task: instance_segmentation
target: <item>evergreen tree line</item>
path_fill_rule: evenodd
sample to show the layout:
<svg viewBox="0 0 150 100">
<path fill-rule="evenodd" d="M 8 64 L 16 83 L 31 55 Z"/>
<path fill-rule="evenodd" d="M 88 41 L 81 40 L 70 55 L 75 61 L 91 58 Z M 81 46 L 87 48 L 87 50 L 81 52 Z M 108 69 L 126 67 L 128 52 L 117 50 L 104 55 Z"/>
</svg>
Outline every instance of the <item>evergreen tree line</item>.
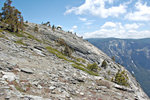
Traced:
<svg viewBox="0 0 150 100">
<path fill-rule="evenodd" d="M 24 27 L 23 16 L 22 16 L 20 11 L 13 6 L 11 6 L 12 2 L 11 0 L 6 0 L 6 2 L 5 2 L 3 7 L 2 8 L 2 12 L 0 12 L 0 27 L 8 30 L 12 32 L 19 32 L 21 29 L 23 31 L 24 28 L 22 27 Z"/>
</svg>

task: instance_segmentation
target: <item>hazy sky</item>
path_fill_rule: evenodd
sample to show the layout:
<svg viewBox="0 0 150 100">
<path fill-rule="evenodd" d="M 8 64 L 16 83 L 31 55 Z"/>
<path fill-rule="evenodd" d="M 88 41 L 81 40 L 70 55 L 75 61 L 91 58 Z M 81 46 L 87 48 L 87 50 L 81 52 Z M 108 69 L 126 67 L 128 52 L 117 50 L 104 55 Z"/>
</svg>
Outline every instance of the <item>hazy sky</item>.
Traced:
<svg viewBox="0 0 150 100">
<path fill-rule="evenodd" d="M 21 11 L 23 16 L 24 16 L 24 19 L 30 21 L 28 22 L 38 23 L 50 21 L 52 25 L 53 24 L 62 26 L 63 29 L 67 31 L 69 30 L 75 32 L 79 35 L 84 37 L 85 38 L 105 38 L 109 37 L 124 38 L 150 38 L 150 0 L 12 0 L 13 2 L 13 6 L 14 6 Z M 5 0 L 0 0 L 0 7 L 2 7 Z"/>
</svg>

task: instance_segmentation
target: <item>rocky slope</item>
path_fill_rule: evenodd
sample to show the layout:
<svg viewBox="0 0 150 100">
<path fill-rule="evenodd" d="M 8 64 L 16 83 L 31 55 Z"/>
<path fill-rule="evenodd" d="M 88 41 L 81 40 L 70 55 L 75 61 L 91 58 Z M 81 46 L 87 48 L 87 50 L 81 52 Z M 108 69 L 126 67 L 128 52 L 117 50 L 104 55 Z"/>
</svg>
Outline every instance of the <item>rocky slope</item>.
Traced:
<svg viewBox="0 0 150 100">
<path fill-rule="evenodd" d="M 79 37 L 74 34 L 60 30 L 55 29 L 55 31 L 48 27 L 43 25 L 38 25 L 39 30 L 36 32 L 33 31 L 36 25 L 32 23 L 26 23 L 25 31 L 19 34 L 15 33 L 11 33 L 5 30 L 0 30 L 0 99 L 3 100 L 150 100 L 147 96 L 140 87 L 140 86 L 134 77 L 122 66 L 118 64 L 111 60 L 108 56 L 88 42 Z M 111 82 L 111 79 L 114 78 L 118 70 L 123 71 L 127 74 L 128 80 L 128 85 L 127 87 Z M 65 56 L 62 52 L 64 49 L 64 43 L 73 49 L 72 57 Z M 98 64 L 98 70 L 97 72 L 89 70 L 86 66 L 90 63 L 94 63 L 94 62 Z M 101 67 L 104 60 L 107 62 L 106 68 Z"/>
<path fill-rule="evenodd" d="M 127 68 L 136 78 L 141 85 L 141 86 L 144 90 L 149 96 L 150 98 L 150 86 L 149 88 L 150 82 L 150 48 L 150 39 L 119 39 L 111 38 L 107 38 L 105 39 L 88 39 L 92 44 L 99 48 L 111 57 L 114 56 L 115 56 L 117 62 L 118 62 Z"/>
</svg>

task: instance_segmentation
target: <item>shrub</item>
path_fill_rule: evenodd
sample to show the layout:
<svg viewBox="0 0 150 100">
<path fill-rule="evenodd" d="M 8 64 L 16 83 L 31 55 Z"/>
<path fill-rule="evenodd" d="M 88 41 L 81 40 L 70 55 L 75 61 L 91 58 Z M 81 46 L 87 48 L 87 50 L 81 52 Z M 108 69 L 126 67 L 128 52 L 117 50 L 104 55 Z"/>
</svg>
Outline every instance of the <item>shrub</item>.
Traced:
<svg viewBox="0 0 150 100">
<path fill-rule="evenodd" d="M 56 40 L 58 44 L 60 44 L 62 46 L 66 46 L 66 43 L 64 39 L 60 38 Z"/>
<path fill-rule="evenodd" d="M 72 51 L 69 46 L 65 46 L 64 53 L 66 56 L 71 57 L 72 53 Z"/>
<path fill-rule="evenodd" d="M 92 71 L 90 71 L 76 64 L 72 64 L 73 67 L 81 70 L 86 72 L 87 73 L 91 75 L 98 76 L 100 76 L 98 74 Z"/>
<path fill-rule="evenodd" d="M 16 40 L 18 41 L 15 41 L 15 43 L 20 44 L 26 46 L 28 45 L 22 42 L 24 41 L 20 40 Z"/>
<path fill-rule="evenodd" d="M 0 27 L 0 32 L 4 32 L 3 31 Z"/>
<path fill-rule="evenodd" d="M 20 84 L 15 81 L 10 81 L 12 82 L 8 82 L 8 84 L 13 85 L 14 85 L 14 86 L 17 90 L 21 92 L 25 92 L 21 86 Z"/>
<path fill-rule="evenodd" d="M 49 27 L 51 28 L 51 25 L 49 23 L 48 26 Z"/>
<path fill-rule="evenodd" d="M 42 25 L 49 26 L 50 26 L 50 22 L 49 21 L 45 23 L 42 22 Z"/>
<path fill-rule="evenodd" d="M 82 58 L 74 58 L 79 62 L 86 63 L 86 60 Z"/>
<path fill-rule="evenodd" d="M 98 65 L 95 63 L 91 64 L 88 64 L 87 68 L 92 71 L 97 72 L 98 68 Z"/>
<path fill-rule="evenodd" d="M 124 72 L 126 71 L 121 71 L 120 73 L 120 69 L 116 74 L 114 80 L 112 77 L 112 81 L 120 85 L 126 86 L 130 85 L 128 83 L 128 77 L 126 73 Z"/>
<path fill-rule="evenodd" d="M 34 32 L 38 32 L 39 29 L 36 23 L 34 30 Z"/>
<path fill-rule="evenodd" d="M 47 50 L 51 53 L 55 54 L 58 58 L 62 59 L 71 63 L 74 63 L 72 65 L 73 67 L 81 70 L 86 72 L 90 74 L 90 75 L 99 76 L 98 73 L 96 73 L 87 69 L 87 67 L 80 63 L 73 61 L 75 60 L 70 60 L 66 58 L 63 54 L 56 49 L 54 49 L 51 47 L 46 47 Z"/>
<path fill-rule="evenodd" d="M 8 32 L 18 37 L 26 37 L 24 34 L 13 32 Z"/>
<path fill-rule="evenodd" d="M 37 40 L 36 41 L 41 43 L 43 42 L 32 35 L 26 32 L 24 32 L 27 36 L 28 34 L 27 38 L 29 38 L 33 40 Z"/>
<path fill-rule="evenodd" d="M 101 67 L 105 68 L 105 70 L 107 66 L 107 62 L 104 60 L 102 63 Z"/>
<path fill-rule="evenodd" d="M 115 61 L 115 57 L 113 55 L 112 60 Z"/>
</svg>

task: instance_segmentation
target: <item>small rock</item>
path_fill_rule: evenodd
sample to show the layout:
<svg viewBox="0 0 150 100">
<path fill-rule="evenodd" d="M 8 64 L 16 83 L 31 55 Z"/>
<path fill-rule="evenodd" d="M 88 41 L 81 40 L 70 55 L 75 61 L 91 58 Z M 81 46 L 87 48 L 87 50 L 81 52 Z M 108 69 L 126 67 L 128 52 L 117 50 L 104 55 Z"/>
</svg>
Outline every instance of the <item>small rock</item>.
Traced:
<svg viewBox="0 0 150 100">
<path fill-rule="evenodd" d="M 79 94 L 83 96 L 85 94 L 83 92 L 79 92 L 81 93 Z"/>
<path fill-rule="evenodd" d="M 76 91 L 70 88 L 69 90 L 68 90 L 70 94 L 75 95 L 76 93 Z"/>
<path fill-rule="evenodd" d="M 2 87 L 0 87 L 0 89 L 10 89 L 10 87 L 6 86 Z"/>
<path fill-rule="evenodd" d="M 21 71 L 28 74 L 33 74 L 33 70 L 28 68 L 21 68 Z"/>
<path fill-rule="evenodd" d="M 6 34 L 5 30 L 4 32 L 3 30 L 2 34 Z"/>
<path fill-rule="evenodd" d="M 25 94 L 24 99 L 31 100 L 43 100 L 43 98 L 39 96 L 27 95 L 26 96 Z"/>
<path fill-rule="evenodd" d="M 8 85 L 8 81 L 7 83 L 4 79 L 1 78 L 0 83 L 4 85 Z"/>
<path fill-rule="evenodd" d="M 4 95 L 4 93 L 0 93 L 0 96 Z"/>
<path fill-rule="evenodd" d="M 2 70 L 3 77 L 2 75 L 2 80 L 6 80 L 11 82 L 12 81 L 16 80 L 17 78 L 15 74 L 10 72 L 3 72 Z"/>
<path fill-rule="evenodd" d="M 49 89 L 51 90 L 53 90 L 57 87 L 53 86 L 50 86 Z"/>
<path fill-rule="evenodd" d="M 39 81 L 38 83 L 38 81 L 35 81 L 31 83 L 34 84 L 32 85 L 38 86 Z"/>
<path fill-rule="evenodd" d="M 69 98 L 70 96 L 70 94 L 68 92 L 64 91 L 63 93 L 64 97 L 65 97 Z"/>
<path fill-rule="evenodd" d="M 135 91 L 131 89 L 124 86 L 123 86 L 116 84 L 113 86 L 117 89 L 124 91 L 130 92 L 134 92 Z"/>
<path fill-rule="evenodd" d="M 20 72 L 20 69 L 18 68 L 14 68 L 14 70 Z"/>
<path fill-rule="evenodd" d="M 79 82 L 84 82 L 85 81 L 84 78 L 78 78 L 74 79 L 77 80 Z"/>
<path fill-rule="evenodd" d="M 10 100 L 10 95 L 7 95 L 5 98 L 5 100 Z"/>
<path fill-rule="evenodd" d="M 42 51 L 37 49 L 33 49 L 36 53 L 42 56 L 45 56 Z"/>
<path fill-rule="evenodd" d="M 40 85 L 38 85 L 38 89 L 42 89 L 42 86 Z"/>
<path fill-rule="evenodd" d="M 51 91 L 51 94 L 57 94 L 57 92 L 58 91 L 55 90 Z"/>
<path fill-rule="evenodd" d="M 93 77 L 97 80 L 104 80 L 104 78 L 103 77 L 95 76 Z"/>
<path fill-rule="evenodd" d="M 100 87 L 96 89 L 102 90 L 103 89 L 104 90 L 108 88 L 105 86 L 98 86 Z"/>
<path fill-rule="evenodd" d="M 46 48 L 39 46 L 34 46 L 34 48 L 39 50 L 41 51 Z"/>
</svg>

